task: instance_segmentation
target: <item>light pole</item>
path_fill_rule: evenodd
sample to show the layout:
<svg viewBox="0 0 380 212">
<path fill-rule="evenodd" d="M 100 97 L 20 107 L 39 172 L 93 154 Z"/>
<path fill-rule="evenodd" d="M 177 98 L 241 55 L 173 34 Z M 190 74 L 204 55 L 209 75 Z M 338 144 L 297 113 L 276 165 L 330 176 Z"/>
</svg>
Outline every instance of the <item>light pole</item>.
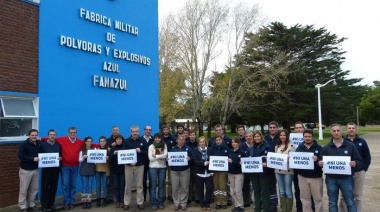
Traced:
<svg viewBox="0 0 380 212">
<path fill-rule="evenodd" d="M 319 140 L 323 140 L 322 123 L 321 105 L 320 90 L 320 88 L 326 86 L 328 83 L 333 82 L 334 85 L 336 85 L 336 80 L 334 79 L 332 79 L 323 84 L 318 84 L 314 87 L 317 88 L 318 92 L 318 108 L 319 124 Z"/>
</svg>

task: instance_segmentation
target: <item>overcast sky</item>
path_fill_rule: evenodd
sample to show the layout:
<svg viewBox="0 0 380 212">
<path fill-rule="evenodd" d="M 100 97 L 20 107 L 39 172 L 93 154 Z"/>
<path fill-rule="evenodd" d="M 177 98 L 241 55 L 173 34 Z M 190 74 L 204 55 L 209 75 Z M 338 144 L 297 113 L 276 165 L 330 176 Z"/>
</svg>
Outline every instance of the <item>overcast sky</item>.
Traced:
<svg viewBox="0 0 380 212">
<path fill-rule="evenodd" d="M 343 0 L 320 0 L 316 1 L 306 0 L 242 0 L 250 5 L 257 3 L 261 8 L 261 12 L 268 17 L 269 21 L 278 21 L 283 23 L 287 26 L 292 26 L 298 23 L 302 25 L 315 25 L 316 28 L 324 27 L 329 31 L 336 34 L 340 37 L 348 38 L 342 45 L 343 50 L 347 52 L 345 55 L 346 59 L 342 66 L 342 70 L 351 70 L 349 78 L 363 78 L 361 84 L 367 84 L 372 85 L 374 80 L 380 80 L 380 68 L 379 66 L 380 56 L 379 52 L 380 48 L 380 0 L 353 1 Z M 160 19 L 171 12 L 175 12 L 183 6 L 186 0 L 158 0 L 159 4 L 159 15 Z"/>
</svg>

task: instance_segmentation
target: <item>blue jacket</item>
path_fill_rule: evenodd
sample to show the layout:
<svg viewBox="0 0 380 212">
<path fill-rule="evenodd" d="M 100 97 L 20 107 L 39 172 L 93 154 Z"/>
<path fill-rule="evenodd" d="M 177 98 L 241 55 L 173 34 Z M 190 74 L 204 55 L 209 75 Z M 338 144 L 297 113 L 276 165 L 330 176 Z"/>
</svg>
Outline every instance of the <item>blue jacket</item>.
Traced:
<svg viewBox="0 0 380 212">
<path fill-rule="evenodd" d="M 205 147 L 207 148 L 206 154 L 207 152 L 207 160 L 202 160 L 202 154 L 199 149 L 199 147 L 197 147 L 193 149 L 192 154 L 192 159 L 194 164 L 195 172 L 195 173 L 200 174 L 204 174 L 206 170 L 208 174 L 209 173 L 212 172 L 208 170 L 208 166 L 206 166 L 203 164 L 207 161 L 209 161 L 210 152 L 210 148 Z"/>
<path fill-rule="evenodd" d="M 231 138 L 227 137 L 229 136 L 224 135 L 223 138 L 223 145 L 227 146 L 230 149 L 232 149 Z M 208 147 L 211 147 L 217 144 L 215 142 L 215 137 L 211 137 L 209 140 Z"/>
<path fill-rule="evenodd" d="M 336 146 L 333 142 L 333 139 L 327 144 L 323 147 L 321 153 L 319 157 L 319 160 L 323 160 L 323 156 L 350 156 L 350 161 L 354 161 L 356 162 L 356 166 L 362 166 L 362 160 L 360 155 L 356 147 L 350 142 L 342 138 L 344 140 L 343 141 L 342 145 L 338 148 Z M 341 178 L 345 178 L 349 176 L 350 175 L 332 174 L 325 174 L 332 177 Z M 351 167 L 351 171 L 352 175 L 354 175 L 355 169 Z M 326 165 L 328 164 L 323 164 Z"/>
<path fill-rule="evenodd" d="M 125 140 L 123 147 L 125 150 L 132 149 L 140 148 L 140 152 L 141 153 L 137 152 L 137 161 L 136 166 L 140 166 L 145 164 L 145 160 L 147 157 L 148 151 L 148 147 L 147 143 L 145 139 L 141 139 L 141 137 L 134 139 L 131 137 L 130 137 Z M 129 163 L 128 165 L 130 165 Z"/>
<path fill-rule="evenodd" d="M 232 148 L 229 152 L 228 159 L 229 157 L 232 161 L 232 163 L 228 163 L 228 173 L 233 174 L 242 174 L 242 171 L 240 162 L 242 157 L 247 157 L 247 156 L 244 151 L 240 148 L 239 149 L 235 151 Z"/>
<path fill-rule="evenodd" d="M 369 148 L 367 142 L 362 138 L 356 135 L 354 140 L 351 142 L 354 144 L 358 151 L 362 159 L 362 164 L 364 164 L 360 167 L 355 168 L 355 172 L 363 170 L 367 171 L 371 163 L 371 156 Z M 347 141 L 351 141 L 350 140 L 347 135 L 345 138 Z"/>
<path fill-rule="evenodd" d="M 170 134 L 166 137 L 165 138 L 164 134 L 162 134 L 162 138 L 165 142 L 169 152 L 172 148 L 174 146 L 177 144 L 176 139 Z"/>
<path fill-rule="evenodd" d="M 248 157 L 262 157 L 262 162 L 265 162 L 266 164 L 266 158 L 262 156 L 267 156 L 268 152 L 274 152 L 274 150 L 269 143 L 264 140 L 261 144 L 255 144 L 250 148 L 248 150 Z M 263 167 L 263 173 L 252 173 L 255 174 L 265 174 L 263 175 L 269 174 L 273 174 L 274 171 L 275 170 L 267 167 Z"/>
<path fill-rule="evenodd" d="M 190 157 L 190 161 L 189 159 L 188 164 L 187 166 L 170 166 L 170 169 L 173 171 L 184 171 L 188 169 L 190 164 L 191 164 L 192 156 L 192 151 L 189 147 L 185 145 L 181 147 L 178 147 L 178 145 L 174 146 L 173 147 L 170 151 L 171 152 L 187 152 L 187 156 Z"/>
<path fill-rule="evenodd" d="M 112 147 L 111 146 L 110 155 L 110 170 L 111 174 L 120 174 L 124 173 L 125 167 L 125 165 L 123 164 L 119 165 L 118 162 L 118 157 L 117 153 L 115 156 L 114 152 L 117 150 L 123 150 L 123 145 L 117 145 Z"/>
<path fill-rule="evenodd" d="M 38 157 L 38 152 L 39 154 L 41 142 L 38 139 L 34 145 L 28 138 L 23 142 L 20 144 L 18 152 L 18 157 L 20 160 L 20 167 L 25 170 L 33 170 L 38 169 L 38 161 L 36 162 L 34 161 L 34 157 Z"/>
<path fill-rule="evenodd" d="M 318 160 L 314 162 L 314 168 L 313 170 L 301 169 L 297 169 L 297 173 L 302 176 L 308 178 L 317 178 L 322 177 L 322 169 L 318 164 Z M 297 147 L 296 152 L 307 152 L 312 153 L 319 158 L 320 152 L 321 154 L 322 147 L 314 140 L 310 148 L 308 149 L 303 143 Z"/>
<path fill-rule="evenodd" d="M 265 135 L 264 140 L 269 143 L 274 151 L 275 147 L 277 144 L 279 138 L 279 134 L 278 133 L 272 138 L 270 134 L 269 133 Z"/>
</svg>

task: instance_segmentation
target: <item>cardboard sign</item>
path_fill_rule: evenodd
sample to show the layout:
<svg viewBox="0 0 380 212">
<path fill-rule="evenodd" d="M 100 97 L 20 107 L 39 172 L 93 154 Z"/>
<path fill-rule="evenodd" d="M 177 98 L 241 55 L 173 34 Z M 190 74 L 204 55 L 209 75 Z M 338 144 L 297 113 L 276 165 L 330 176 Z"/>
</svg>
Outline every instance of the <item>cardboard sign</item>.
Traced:
<svg viewBox="0 0 380 212">
<path fill-rule="evenodd" d="M 326 174 L 334 174 L 351 175 L 350 158 L 349 156 L 323 156 L 323 172 Z"/>
<path fill-rule="evenodd" d="M 300 169 L 308 169 L 313 170 L 314 168 L 314 164 L 313 155 L 315 154 L 308 152 L 289 152 L 289 157 L 290 155 L 289 162 L 289 168 Z"/>
<path fill-rule="evenodd" d="M 168 152 L 168 165 L 171 166 L 187 166 L 188 164 L 187 156 L 187 152 Z"/>
<path fill-rule="evenodd" d="M 262 157 L 244 157 L 246 158 L 241 158 L 241 161 L 242 173 L 262 173 L 263 171 L 262 161 Z"/>
<path fill-rule="evenodd" d="M 118 164 L 129 164 L 136 163 L 137 161 L 137 154 L 136 149 L 131 149 L 127 150 L 119 150 L 117 154 L 118 154 Z"/>
<path fill-rule="evenodd" d="M 106 163 L 107 150 L 87 150 L 87 162 L 90 163 Z"/>
<path fill-rule="evenodd" d="M 304 140 L 303 137 L 303 133 L 290 133 L 289 140 L 290 138 L 290 143 L 292 143 L 295 147 L 296 148 L 301 144 L 302 144 Z"/>
<path fill-rule="evenodd" d="M 209 170 L 220 171 L 228 171 L 228 157 L 226 156 L 210 156 Z"/>
<path fill-rule="evenodd" d="M 59 153 L 39 153 L 38 156 L 39 160 L 38 162 L 38 166 L 39 168 L 52 167 L 59 167 Z"/>
<path fill-rule="evenodd" d="M 282 154 L 270 152 L 268 152 L 267 157 L 267 167 L 275 169 L 286 170 L 288 170 L 288 154 Z"/>
</svg>

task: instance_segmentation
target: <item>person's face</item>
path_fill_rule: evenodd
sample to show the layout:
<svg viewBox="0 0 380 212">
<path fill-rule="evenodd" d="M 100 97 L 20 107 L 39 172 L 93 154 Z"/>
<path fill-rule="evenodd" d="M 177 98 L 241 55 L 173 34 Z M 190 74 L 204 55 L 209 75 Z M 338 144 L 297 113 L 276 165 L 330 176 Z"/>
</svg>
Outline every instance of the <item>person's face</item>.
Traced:
<svg viewBox="0 0 380 212">
<path fill-rule="evenodd" d="M 48 136 L 48 140 L 53 141 L 55 141 L 56 137 L 56 133 L 54 131 L 50 131 L 52 132 L 49 132 Z"/>
<path fill-rule="evenodd" d="M 92 143 L 92 139 L 88 139 L 85 141 L 86 145 L 87 148 L 91 147 Z"/>
<path fill-rule="evenodd" d="M 356 134 L 356 126 L 354 125 L 347 125 L 347 134 L 350 136 L 355 136 Z"/>
<path fill-rule="evenodd" d="M 306 133 L 303 135 L 304 141 L 304 143 L 307 144 L 311 144 L 313 142 L 313 138 L 312 134 L 308 133 Z"/>
<path fill-rule="evenodd" d="M 332 137 L 336 140 L 337 140 L 342 138 L 342 134 L 341 127 L 339 126 L 335 126 L 331 128 Z"/>
<path fill-rule="evenodd" d="M 215 127 L 215 131 L 216 135 L 220 135 L 219 136 L 223 135 L 223 129 L 220 127 L 216 128 Z"/>
<path fill-rule="evenodd" d="M 184 128 L 182 127 L 178 127 L 177 129 L 177 133 L 180 134 L 182 134 L 184 132 Z"/>
<path fill-rule="evenodd" d="M 252 144 L 254 137 L 253 139 L 253 134 L 252 133 L 248 133 L 245 135 L 245 139 L 248 144 Z"/>
<path fill-rule="evenodd" d="M 303 133 L 304 129 L 302 125 L 303 124 L 296 124 L 294 127 L 294 131 L 297 133 Z"/>
<path fill-rule="evenodd" d="M 102 138 L 102 140 L 101 138 L 99 142 L 101 147 L 104 148 L 106 145 L 106 139 Z"/>
<path fill-rule="evenodd" d="M 245 133 L 245 132 L 244 128 L 240 127 L 242 128 L 238 128 L 238 135 L 241 137 L 243 137 Z"/>
<path fill-rule="evenodd" d="M 35 132 L 31 132 L 29 135 L 29 140 L 32 142 L 36 142 L 38 137 L 38 133 L 34 131 Z"/>
<path fill-rule="evenodd" d="M 278 127 L 276 125 L 272 124 L 273 125 L 269 125 L 269 133 L 273 136 L 275 136 L 278 132 Z"/>
<path fill-rule="evenodd" d="M 282 143 L 283 141 L 283 144 L 286 140 L 286 133 L 285 132 L 281 132 L 279 136 L 279 137 Z"/>
<path fill-rule="evenodd" d="M 221 145 L 223 141 L 220 137 L 217 137 L 215 140 L 215 142 L 217 145 Z"/>
<path fill-rule="evenodd" d="M 179 147 L 185 146 L 184 145 L 184 141 L 185 143 L 184 139 L 185 138 L 181 136 L 179 137 L 178 138 L 177 143 Z"/>
<path fill-rule="evenodd" d="M 161 139 L 162 138 L 156 137 L 155 136 L 154 140 L 156 143 L 160 143 Z"/>
<path fill-rule="evenodd" d="M 194 141 L 196 137 L 196 134 L 194 133 L 190 133 L 190 135 L 189 136 L 191 141 Z"/>
<path fill-rule="evenodd" d="M 144 131 L 144 135 L 149 136 L 151 135 L 152 129 L 150 126 L 146 126 L 148 127 L 145 127 Z"/>
<path fill-rule="evenodd" d="M 238 141 L 232 140 L 231 144 L 233 148 L 238 148 L 240 144 L 241 143 L 236 142 Z"/>
<path fill-rule="evenodd" d="M 75 130 L 69 130 L 69 136 L 71 139 L 75 139 L 77 134 L 77 131 Z"/>
<path fill-rule="evenodd" d="M 257 144 L 261 143 L 262 140 L 260 135 L 259 134 L 255 134 L 253 138 L 254 142 Z M 247 141 L 247 138 L 246 139 Z"/>
<path fill-rule="evenodd" d="M 186 139 L 187 138 L 189 137 L 189 131 L 185 130 L 184 132 L 183 130 L 183 133 Z"/>
<path fill-rule="evenodd" d="M 135 128 L 132 128 L 131 131 L 132 138 L 137 138 L 139 135 L 139 129 Z"/>
<path fill-rule="evenodd" d="M 164 135 L 168 135 L 169 133 L 169 128 L 163 128 L 163 133 Z"/>
<path fill-rule="evenodd" d="M 115 135 L 113 136 L 120 134 L 119 128 L 118 127 L 114 127 L 113 129 L 112 127 L 112 135 Z"/>
<path fill-rule="evenodd" d="M 116 138 L 116 144 L 118 145 L 122 145 L 122 140 L 123 142 L 122 138 Z"/>
<path fill-rule="evenodd" d="M 201 139 L 198 141 L 198 145 L 202 148 L 206 147 L 205 146 L 205 140 L 203 139 Z"/>
</svg>

